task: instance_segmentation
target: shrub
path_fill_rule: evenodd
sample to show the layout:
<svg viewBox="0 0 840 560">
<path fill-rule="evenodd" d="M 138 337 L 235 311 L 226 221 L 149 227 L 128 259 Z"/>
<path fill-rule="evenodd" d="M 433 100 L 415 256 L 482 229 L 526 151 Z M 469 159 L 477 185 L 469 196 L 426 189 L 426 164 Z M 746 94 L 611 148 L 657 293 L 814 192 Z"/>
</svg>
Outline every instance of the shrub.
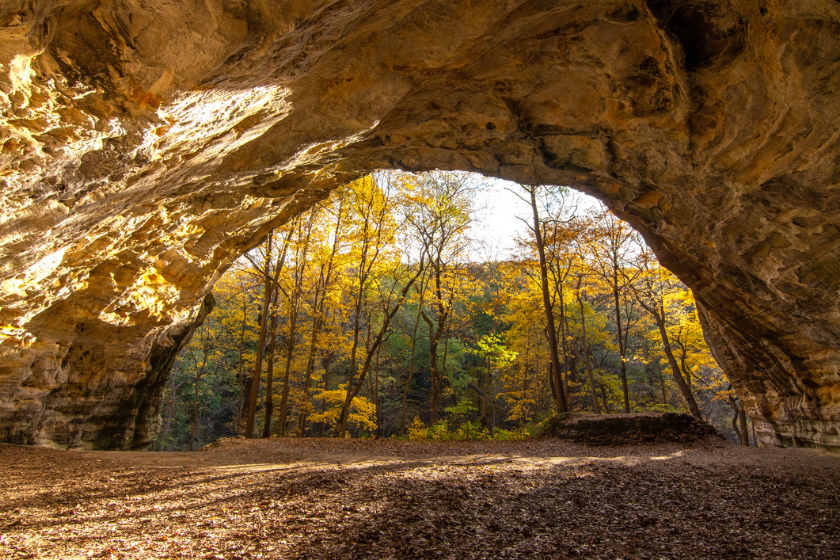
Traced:
<svg viewBox="0 0 840 560">
<path fill-rule="evenodd" d="M 460 426 L 458 430 L 459 439 L 466 440 L 475 439 L 477 440 L 486 439 L 489 434 L 485 428 L 483 430 L 479 422 L 473 423 L 468 421 Z"/>
<path fill-rule="evenodd" d="M 423 440 L 427 439 L 428 431 L 424 423 L 420 419 L 417 415 L 409 428 L 409 440 Z"/>
<path fill-rule="evenodd" d="M 427 439 L 438 440 L 445 440 L 452 439 L 452 434 L 449 432 L 447 424 L 445 420 L 441 420 L 429 428 L 427 435 Z"/>
</svg>

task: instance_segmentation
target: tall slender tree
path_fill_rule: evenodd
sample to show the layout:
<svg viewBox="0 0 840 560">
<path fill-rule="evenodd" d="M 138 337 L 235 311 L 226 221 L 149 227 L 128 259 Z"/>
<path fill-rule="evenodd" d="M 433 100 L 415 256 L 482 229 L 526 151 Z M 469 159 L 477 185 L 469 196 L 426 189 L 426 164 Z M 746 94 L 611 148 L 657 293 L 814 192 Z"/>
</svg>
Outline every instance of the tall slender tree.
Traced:
<svg viewBox="0 0 840 560">
<path fill-rule="evenodd" d="M 467 175 L 460 173 L 434 172 L 425 174 L 419 178 L 412 193 L 413 210 L 409 215 L 409 219 L 415 230 L 422 252 L 429 257 L 429 295 L 426 306 L 420 306 L 420 314 L 429 329 L 429 341 L 431 385 L 430 404 L 430 424 L 437 422 L 443 377 L 438 351 L 452 317 L 459 292 L 464 283 L 466 269 L 463 265 L 470 245 L 471 210 L 474 196 L 474 186 Z"/>
<path fill-rule="evenodd" d="M 627 374 L 627 342 L 633 319 L 629 314 L 627 291 L 639 273 L 637 268 L 633 266 L 635 248 L 638 246 L 637 235 L 629 225 L 619 219 L 606 209 L 597 216 L 596 234 L 588 237 L 592 267 L 608 287 L 613 306 L 616 325 L 615 337 L 618 345 L 620 376 L 625 413 L 630 413 L 630 405 Z"/>
<path fill-rule="evenodd" d="M 345 211 L 344 197 L 340 197 L 339 202 L 335 210 L 335 224 L 323 237 L 323 241 L 328 242 L 331 235 L 332 241 L 329 252 L 321 252 L 319 256 L 317 279 L 313 290 L 311 310 L 312 323 L 308 355 L 306 366 L 301 409 L 299 415 L 297 432 L 299 437 L 303 437 L 305 432 L 308 413 L 310 408 L 309 400 L 312 376 L 314 369 L 320 336 L 325 327 L 327 310 L 326 305 L 330 290 L 337 277 L 337 260 L 343 231 L 342 228 Z M 327 374 L 325 370 L 325 383 Z"/>
<path fill-rule="evenodd" d="M 675 294 L 679 289 L 679 281 L 667 271 L 660 267 L 649 250 L 643 250 L 639 256 L 639 269 L 640 273 L 631 287 L 636 300 L 640 306 L 648 312 L 654 320 L 661 339 L 662 348 L 677 384 L 687 404 L 692 415 L 698 419 L 702 420 L 702 414 L 688 382 L 675 357 L 670 341 L 666 326 L 666 312 L 665 298 Z"/>
<path fill-rule="evenodd" d="M 286 343 L 286 357 L 280 407 L 278 418 L 278 435 L 283 438 L 286 434 L 286 427 L 288 414 L 289 400 L 291 367 L 298 336 L 298 325 L 305 288 L 304 284 L 308 263 L 308 257 L 313 226 L 319 212 L 316 205 L 309 213 L 308 219 L 298 221 L 297 236 L 295 245 L 294 264 L 291 268 L 290 283 L 286 288 L 280 282 L 277 287 L 286 297 L 286 309 L 288 320 Z"/>
<path fill-rule="evenodd" d="M 245 433 L 245 437 L 249 438 L 253 437 L 256 414 L 257 402 L 259 395 L 260 382 L 262 375 L 262 366 L 266 343 L 272 295 L 284 265 L 289 243 L 294 227 L 295 219 L 287 230 L 280 252 L 280 256 L 276 263 L 272 263 L 272 253 L 273 233 L 269 233 L 266 239 L 263 255 L 253 256 L 247 253 L 244 255 L 251 263 L 263 281 L 263 302 L 260 315 L 258 343 L 253 374 L 251 378 L 251 385 L 248 403 Z"/>
<path fill-rule="evenodd" d="M 540 187 L 536 185 L 523 185 L 531 208 L 533 224 L 531 228 L 539 259 L 539 276 L 546 327 L 545 331 L 548 341 L 550 361 L 551 375 L 555 392 L 555 399 L 557 408 L 560 413 L 568 412 L 568 406 L 561 371 L 558 348 L 557 333 L 551 296 L 548 280 L 548 263 L 546 254 L 544 229 L 546 225 L 540 217 L 539 207 L 537 201 L 537 191 Z"/>
</svg>

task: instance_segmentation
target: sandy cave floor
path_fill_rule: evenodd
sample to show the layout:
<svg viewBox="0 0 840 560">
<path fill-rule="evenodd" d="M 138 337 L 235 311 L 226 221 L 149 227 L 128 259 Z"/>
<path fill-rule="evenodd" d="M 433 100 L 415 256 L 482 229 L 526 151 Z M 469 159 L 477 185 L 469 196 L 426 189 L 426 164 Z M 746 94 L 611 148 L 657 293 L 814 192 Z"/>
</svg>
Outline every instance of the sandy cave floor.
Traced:
<svg viewBox="0 0 840 560">
<path fill-rule="evenodd" d="M 709 558 L 765 558 L 840 559 L 840 456 L 807 449 L 747 449 L 710 438 L 696 444 L 665 444 L 599 448 L 548 440 L 527 442 L 410 442 L 318 439 L 226 440 L 217 448 L 196 453 L 84 452 L 0 445 L 0 558 L 219 558 Z"/>
</svg>

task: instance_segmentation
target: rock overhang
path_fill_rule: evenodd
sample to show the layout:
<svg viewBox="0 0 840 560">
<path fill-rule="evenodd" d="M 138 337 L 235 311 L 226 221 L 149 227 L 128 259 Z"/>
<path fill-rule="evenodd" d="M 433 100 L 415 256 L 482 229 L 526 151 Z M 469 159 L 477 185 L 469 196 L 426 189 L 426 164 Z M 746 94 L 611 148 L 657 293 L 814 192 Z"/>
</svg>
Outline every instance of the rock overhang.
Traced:
<svg viewBox="0 0 840 560">
<path fill-rule="evenodd" d="M 838 446 L 840 417 L 840 222 L 840 155 L 835 124 L 840 116 L 840 4 L 826 0 L 795 3 L 728 1 L 571 2 L 547 0 L 302 2 L 210 1 L 202 8 L 154 1 L 95 4 L 45 1 L 6 9 L 0 38 L 3 190 L 0 199 L 0 319 L 4 364 L 0 369 L 0 436 L 9 441 L 105 447 L 141 447 L 153 439 L 161 392 L 174 354 L 210 306 L 203 299 L 230 263 L 270 231 L 347 181 L 376 169 L 460 169 L 527 183 L 567 184 L 596 196 L 640 231 L 662 260 L 696 292 L 709 342 L 768 444 Z"/>
</svg>

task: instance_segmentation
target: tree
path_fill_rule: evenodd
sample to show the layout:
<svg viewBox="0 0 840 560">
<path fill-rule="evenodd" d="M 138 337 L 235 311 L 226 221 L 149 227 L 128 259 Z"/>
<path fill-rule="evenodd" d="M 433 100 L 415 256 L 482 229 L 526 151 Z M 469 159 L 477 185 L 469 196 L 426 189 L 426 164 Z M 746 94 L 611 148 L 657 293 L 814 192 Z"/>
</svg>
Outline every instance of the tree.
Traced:
<svg viewBox="0 0 840 560">
<path fill-rule="evenodd" d="M 278 318 L 278 310 L 279 286 L 275 281 L 272 291 L 272 303 L 270 304 L 269 339 L 267 361 L 267 370 L 265 392 L 265 403 L 264 420 L 262 437 L 267 439 L 270 435 L 270 431 L 273 411 L 273 394 L 274 362 L 277 338 Z"/>
<path fill-rule="evenodd" d="M 323 412 L 312 414 L 311 421 L 327 425 L 339 425 L 343 414 L 345 415 L 345 425 L 356 424 L 366 430 L 372 431 L 376 429 L 375 414 L 375 407 L 367 398 L 360 396 L 352 396 L 351 403 L 344 413 L 344 407 L 347 397 L 346 385 L 341 385 L 338 389 L 316 392 L 316 398 L 325 402 L 326 406 Z M 336 437 L 342 437 L 346 434 L 346 429 L 341 436 Z"/>
<path fill-rule="evenodd" d="M 578 288 L 577 299 L 580 307 L 581 325 L 582 334 L 581 337 L 581 344 L 583 349 L 585 366 L 595 413 L 600 414 L 601 412 L 598 399 L 592 367 L 592 359 L 586 334 L 586 321 L 584 303 L 586 298 L 585 293 L 580 287 L 580 282 Z M 581 282 L 583 277 L 581 276 Z"/>
<path fill-rule="evenodd" d="M 637 234 L 629 226 L 606 209 L 597 216 L 596 235 L 589 237 L 590 248 L 589 255 L 593 269 L 607 285 L 613 301 L 616 325 L 616 338 L 618 345 L 620 364 L 620 376 L 624 401 L 624 412 L 629 414 L 630 410 L 626 363 L 627 353 L 627 341 L 632 323 L 631 310 L 627 296 L 627 290 L 638 275 L 638 269 L 632 266 L 634 248 L 638 245 L 636 241 Z M 622 311 L 622 300 L 625 304 Z"/>
<path fill-rule="evenodd" d="M 174 366 L 170 375 L 168 391 L 169 395 L 168 403 L 166 409 L 166 416 L 160 433 L 156 443 L 157 450 L 162 451 L 167 444 L 178 398 L 178 390 L 190 381 L 189 377 L 179 380 L 180 362 Z"/>
<path fill-rule="evenodd" d="M 430 272 L 429 287 L 430 293 L 425 306 L 420 305 L 420 314 L 429 330 L 430 373 L 432 379 L 430 401 L 430 423 L 434 424 L 437 420 L 443 378 L 437 351 L 452 317 L 457 295 L 464 283 L 465 268 L 461 265 L 470 242 L 468 235 L 471 219 L 472 194 L 474 187 L 465 173 L 431 172 L 419 176 L 411 193 L 412 210 L 408 217 L 416 233 L 421 252 L 428 257 Z M 446 347 L 444 343 L 444 364 L 445 369 Z"/>
<path fill-rule="evenodd" d="M 410 360 L 409 371 L 405 381 L 402 398 L 400 436 L 404 435 L 406 427 L 406 409 L 409 387 L 415 373 L 416 357 L 416 348 L 418 336 L 418 329 L 421 317 L 423 312 L 424 298 L 427 288 L 427 283 L 428 277 L 424 268 L 424 272 L 421 276 L 419 282 L 416 286 L 415 293 L 418 299 L 417 304 L 417 310 L 411 335 L 410 352 Z"/>
<path fill-rule="evenodd" d="M 209 355 L 212 350 L 213 344 L 210 331 L 210 326 L 206 321 L 198 330 L 198 339 L 200 342 L 199 348 L 192 344 L 188 349 L 188 353 L 192 360 L 193 366 L 194 376 L 192 380 L 194 385 L 194 395 L 192 425 L 192 429 L 189 441 L 189 451 L 193 451 L 195 437 L 198 424 L 199 408 L 199 399 L 200 383 L 205 373 Z M 197 351 L 200 355 L 200 359 L 197 355 Z"/>
<path fill-rule="evenodd" d="M 502 338 L 492 333 L 481 338 L 476 344 L 476 353 L 482 357 L 486 367 L 485 378 L 489 381 L 493 375 L 493 371 L 509 368 L 517 356 L 516 352 L 511 350 Z M 528 396 L 528 372 L 526 368 L 521 380 L 522 385 L 504 393 L 506 397 L 512 401 L 514 410 L 510 416 L 512 420 L 530 420 L 534 415 L 531 411 L 536 402 Z M 487 388 L 482 393 L 482 417 L 486 417 L 487 399 Z M 519 386 L 518 380 L 514 379 L 514 384 Z"/>
<path fill-rule="evenodd" d="M 308 262 L 307 261 L 312 230 L 318 214 L 318 208 L 314 207 L 309 213 L 308 219 L 298 221 L 294 257 L 294 264 L 291 268 L 288 287 L 278 282 L 278 288 L 286 298 L 286 314 L 288 318 L 286 345 L 286 358 L 280 408 L 278 422 L 278 434 L 281 438 L 286 434 L 287 410 L 289 402 L 290 380 L 291 367 L 298 335 L 298 323 L 304 291 L 304 281 Z"/>
<path fill-rule="evenodd" d="M 303 437 L 305 431 L 309 407 L 309 396 L 320 335 L 324 329 L 326 321 L 326 305 L 329 300 L 329 294 L 337 275 L 337 261 L 339 254 L 340 241 L 343 233 L 342 227 L 345 216 L 345 197 L 339 196 L 339 202 L 335 210 L 335 222 L 334 227 L 321 233 L 314 257 L 318 266 L 318 272 L 313 291 L 311 309 L 312 324 L 309 351 L 307 359 L 301 408 L 298 421 L 298 436 Z M 333 243 L 328 243 L 331 236 Z"/>
<path fill-rule="evenodd" d="M 294 228 L 294 220 L 286 233 L 280 255 L 272 272 L 272 248 L 273 234 L 269 233 L 266 239 L 264 252 L 260 258 L 246 253 L 245 258 L 249 260 L 263 281 L 263 301 L 259 324 L 259 335 L 254 370 L 251 380 L 250 392 L 246 391 L 248 398 L 248 411 L 246 422 L 245 437 L 252 438 L 256 414 L 257 400 L 259 396 L 259 387 L 262 374 L 262 365 L 266 339 L 268 331 L 268 323 L 272 294 L 277 283 L 279 275 L 283 268 L 290 238 Z"/>
<path fill-rule="evenodd" d="M 367 354 L 357 377 L 348 390 L 337 428 L 337 437 L 343 437 L 346 430 L 349 410 L 352 400 L 356 397 L 363 386 L 366 376 L 370 370 L 372 358 L 377 354 L 392 320 L 404 302 L 411 287 L 422 272 L 424 264 L 422 259 L 414 271 L 408 270 L 399 275 L 395 272 L 391 289 L 381 303 L 382 320 L 381 325 L 376 336 L 367 348 Z M 404 287 L 400 291 L 397 287 L 404 283 Z"/>
<path fill-rule="evenodd" d="M 334 435 L 341 438 L 345 435 L 351 403 L 363 386 L 374 356 L 382 342 L 393 318 L 400 309 L 416 280 L 423 272 L 425 258 L 421 255 L 418 265 L 413 267 L 400 265 L 406 253 L 391 245 L 396 238 L 396 232 L 402 227 L 393 218 L 399 185 L 388 175 L 381 175 L 375 180 L 371 179 L 355 183 L 350 189 L 351 201 L 351 211 L 355 216 L 358 253 L 355 267 L 357 271 L 353 296 L 353 340 L 350 359 L 350 369 L 346 396 Z M 380 316 L 378 333 L 366 347 L 366 355 L 357 373 L 357 364 L 360 332 L 362 324 L 362 312 L 370 282 L 377 297 L 376 311 Z M 366 316 L 367 325 L 372 328 L 373 315 Z"/>
<path fill-rule="evenodd" d="M 672 349 L 666 326 L 666 298 L 676 295 L 680 290 L 681 283 L 669 272 L 663 268 L 656 262 L 649 250 L 644 249 L 639 256 L 639 271 L 632 286 L 634 296 L 639 305 L 651 315 L 657 327 L 661 339 L 662 347 L 681 393 L 685 399 L 692 415 L 702 421 L 702 414 L 686 379 L 683 371 L 678 364 Z"/>
<path fill-rule="evenodd" d="M 555 325 L 554 314 L 548 280 L 548 265 L 545 246 L 545 222 L 540 217 L 537 201 L 537 191 L 539 187 L 535 185 L 523 185 L 528 197 L 533 217 L 533 226 L 529 226 L 534 236 L 535 245 L 539 258 L 539 275 L 546 326 L 546 335 L 548 340 L 551 372 L 555 393 L 556 406 L 560 413 L 568 412 L 568 407 L 560 367 L 558 348 L 557 334 Z"/>
<path fill-rule="evenodd" d="M 241 301 L 241 306 L 242 312 L 239 333 L 238 348 L 238 376 L 237 374 L 239 400 L 237 406 L 236 434 L 241 435 L 242 428 L 243 398 L 244 387 L 243 389 L 245 358 L 245 335 L 248 324 L 248 307 L 249 299 L 246 294 L 247 290 L 244 275 L 240 274 L 237 279 L 239 290 L 238 294 Z M 218 289 L 223 288 L 220 285 Z"/>
</svg>

